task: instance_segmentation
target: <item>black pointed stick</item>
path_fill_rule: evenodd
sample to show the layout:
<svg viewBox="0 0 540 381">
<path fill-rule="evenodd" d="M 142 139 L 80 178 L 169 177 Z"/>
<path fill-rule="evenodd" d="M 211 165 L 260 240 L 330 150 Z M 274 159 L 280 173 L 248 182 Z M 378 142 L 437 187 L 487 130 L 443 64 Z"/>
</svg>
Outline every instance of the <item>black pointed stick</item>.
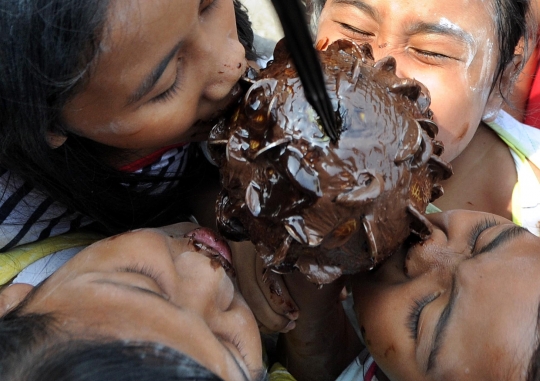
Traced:
<svg viewBox="0 0 540 381">
<path fill-rule="evenodd" d="M 307 24 L 305 15 L 299 0 L 271 0 L 282 25 L 284 33 L 286 45 L 291 55 L 303 86 L 306 98 L 320 118 L 325 132 L 333 142 L 337 142 L 339 135 L 336 117 L 333 107 L 326 89 L 324 77 L 319 59 L 313 44 Z"/>
</svg>

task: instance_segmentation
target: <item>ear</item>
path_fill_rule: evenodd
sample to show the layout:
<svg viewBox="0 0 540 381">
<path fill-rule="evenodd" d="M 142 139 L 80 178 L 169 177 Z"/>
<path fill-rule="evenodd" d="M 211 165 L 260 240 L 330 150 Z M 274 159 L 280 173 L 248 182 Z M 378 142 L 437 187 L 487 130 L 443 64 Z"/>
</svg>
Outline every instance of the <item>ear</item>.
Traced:
<svg viewBox="0 0 540 381">
<path fill-rule="evenodd" d="M 0 316 L 2 316 L 19 305 L 25 298 L 34 287 L 31 285 L 23 283 L 17 283 L 9 286 L 3 289 L 0 293 Z"/>
<path fill-rule="evenodd" d="M 64 144 L 68 137 L 63 134 L 57 132 L 49 131 L 46 136 L 46 140 L 49 146 L 53 149 L 54 149 L 58 148 Z"/>
<path fill-rule="evenodd" d="M 512 59 L 507 65 L 500 79 L 496 84 L 487 101 L 482 119 L 485 122 L 491 122 L 495 119 L 503 104 L 503 102 L 509 98 L 521 69 L 521 64 L 523 60 L 523 55 L 519 54 L 515 54 Z"/>
</svg>

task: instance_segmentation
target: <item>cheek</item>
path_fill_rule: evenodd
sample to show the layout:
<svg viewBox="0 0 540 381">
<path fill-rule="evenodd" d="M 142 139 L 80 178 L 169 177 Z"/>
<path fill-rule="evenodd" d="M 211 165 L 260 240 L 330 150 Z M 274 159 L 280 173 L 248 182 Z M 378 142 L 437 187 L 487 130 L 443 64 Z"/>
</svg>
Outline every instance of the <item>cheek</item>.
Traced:
<svg viewBox="0 0 540 381">
<path fill-rule="evenodd" d="M 320 17 L 318 27 L 316 41 L 324 40 L 328 39 L 328 44 L 329 44 L 339 39 L 346 38 L 339 31 L 337 24 L 332 21 L 330 16 L 327 12 L 323 12 Z"/>
<path fill-rule="evenodd" d="M 431 95 L 431 108 L 434 114 L 434 119 L 438 125 L 440 130 L 437 139 L 443 142 L 445 148 L 443 156 L 444 159 L 450 161 L 457 157 L 470 142 L 481 121 L 483 111 L 485 103 L 485 98 L 482 93 L 469 85 L 469 81 L 465 78 L 461 78 L 454 76 L 419 76 L 416 78 L 427 86 Z"/>
<path fill-rule="evenodd" d="M 391 342 L 397 337 L 394 333 L 394 328 L 399 325 L 399 316 L 402 309 L 400 298 L 397 292 L 393 292 L 385 287 L 371 286 L 365 287 L 355 287 L 353 292 L 355 305 L 355 310 L 363 337 L 367 347 L 372 351 L 382 354 L 389 354 L 388 348 L 392 346 Z"/>
</svg>

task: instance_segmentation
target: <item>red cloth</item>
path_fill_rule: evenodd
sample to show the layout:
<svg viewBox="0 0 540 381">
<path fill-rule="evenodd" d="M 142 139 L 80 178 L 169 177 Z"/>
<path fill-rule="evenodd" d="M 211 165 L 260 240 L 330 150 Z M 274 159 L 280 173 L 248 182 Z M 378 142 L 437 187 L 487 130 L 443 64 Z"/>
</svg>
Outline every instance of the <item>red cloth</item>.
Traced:
<svg viewBox="0 0 540 381">
<path fill-rule="evenodd" d="M 524 123 L 528 125 L 540 128 L 540 77 L 538 67 L 537 68 L 533 80 L 530 91 L 528 99 L 525 117 Z"/>
<path fill-rule="evenodd" d="M 145 157 L 139 159 L 132 163 L 122 166 L 119 170 L 126 172 L 134 172 L 154 163 L 166 152 L 174 148 L 183 146 L 188 143 L 179 143 L 177 144 L 171 145 L 163 148 Z"/>
</svg>

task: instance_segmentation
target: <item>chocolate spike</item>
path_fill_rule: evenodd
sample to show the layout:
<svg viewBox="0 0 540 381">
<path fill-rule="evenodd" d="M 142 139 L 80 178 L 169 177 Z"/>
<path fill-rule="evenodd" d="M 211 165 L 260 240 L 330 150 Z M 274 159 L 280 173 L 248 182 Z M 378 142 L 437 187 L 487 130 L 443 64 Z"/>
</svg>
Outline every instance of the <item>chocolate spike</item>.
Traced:
<svg viewBox="0 0 540 381">
<path fill-rule="evenodd" d="M 438 134 L 439 130 L 437 124 L 433 121 L 429 119 L 418 119 L 417 121 L 423 129 L 427 132 L 430 137 L 430 138 L 434 139 L 437 134 Z"/>
<path fill-rule="evenodd" d="M 400 144 L 398 148 L 398 152 L 394 159 L 394 163 L 399 164 L 406 161 L 417 154 L 417 152 L 421 149 L 422 141 L 422 128 L 416 119 L 414 124 L 409 124 L 406 130 L 404 131 L 400 140 Z"/>
<path fill-rule="evenodd" d="M 283 263 L 286 257 L 288 251 L 293 240 L 291 236 L 287 236 L 283 241 L 282 245 L 281 245 L 275 253 L 274 256 L 273 260 L 266 264 L 273 269 Z"/>
<path fill-rule="evenodd" d="M 395 75 L 396 73 L 396 68 L 397 64 L 395 58 L 391 56 L 387 56 L 376 62 L 374 66 L 377 70 L 378 69 L 391 73 Z"/>
<path fill-rule="evenodd" d="M 439 156 L 443 155 L 444 149 L 443 143 L 437 140 L 433 140 L 433 154 Z"/>
<path fill-rule="evenodd" d="M 443 180 L 450 178 L 453 173 L 453 171 L 451 165 L 442 159 L 438 156 L 434 154 L 430 156 L 429 163 L 428 163 L 433 171 L 437 171 L 438 172 L 438 176 Z"/>
<path fill-rule="evenodd" d="M 407 208 L 408 213 L 413 217 L 413 221 L 411 223 L 411 228 L 412 232 L 418 236 L 423 240 L 427 239 L 431 233 L 433 229 L 431 222 L 419 211 L 410 203 Z"/>
<path fill-rule="evenodd" d="M 377 229 L 376 225 L 373 220 L 373 216 L 364 216 L 362 219 L 362 223 L 365 230 L 367 241 L 369 248 L 369 253 L 373 262 L 375 262 L 378 255 L 378 245 L 375 236 L 374 230 Z"/>
<path fill-rule="evenodd" d="M 441 197 L 444 193 L 442 186 L 439 184 L 437 183 L 433 185 L 431 193 L 430 202 L 432 202 Z"/>
<path fill-rule="evenodd" d="M 389 91 L 395 94 L 400 94 L 405 96 L 413 101 L 417 101 L 421 93 L 421 88 L 416 80 L 407 78 L 405 78 L 390 86 Z"/>
</svg>

